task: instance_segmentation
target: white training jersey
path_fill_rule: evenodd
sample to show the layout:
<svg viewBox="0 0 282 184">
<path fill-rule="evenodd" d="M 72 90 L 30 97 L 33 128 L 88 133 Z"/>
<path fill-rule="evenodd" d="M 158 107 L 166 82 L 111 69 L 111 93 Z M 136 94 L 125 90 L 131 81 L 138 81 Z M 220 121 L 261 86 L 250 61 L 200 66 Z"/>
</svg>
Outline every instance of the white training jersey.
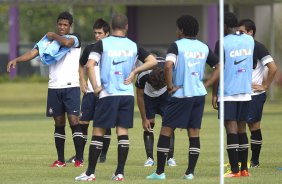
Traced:
<svg viewBox="0 0 282 184">
<path fill-rule="evenodd" d="M 255 68 L 252 73 L 252 83 L 261 85 L 263 81 L 264 77 L 266 77 L 268 70 L 268 69 L 265 65 L 271 62 L 274 62 L 273 58 L 271 56 L 268 51 L 265 47 L 264 45 L 257 41 L 255 41 L 255 53 L 257 61 L 257 64 Z M 266 91 L 261 91 L 263 92 L 252 92 L 252 95 L 258 95 L 263 93 Z"/>
<path fill-rule="evenodd" d="M 63 59 L 49 66 L 49 77 L 48 88 L 54 89 L 67 88 L 74 87 L 78 87 L 80 86 L 79 81 L 79 71 L 78 73 L 79 67 L 79 59 L 81 51 L 80 42 L 76 38 L 73 46 Z"/>
</svg>

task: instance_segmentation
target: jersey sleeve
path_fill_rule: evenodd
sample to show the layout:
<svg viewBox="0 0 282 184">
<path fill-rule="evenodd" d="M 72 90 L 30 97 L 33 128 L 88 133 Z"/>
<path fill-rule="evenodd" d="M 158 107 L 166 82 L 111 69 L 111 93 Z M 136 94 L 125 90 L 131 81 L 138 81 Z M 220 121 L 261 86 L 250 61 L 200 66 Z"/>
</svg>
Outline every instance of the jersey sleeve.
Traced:
<svg viewBox="0 0 282 184">
<path fill-rule="evenodd" d="M 143 64 L 145 61 L 145 59 L 151 54 L 149 52 L 139 45 L 137 43 L 137 50 L 138 60 L 140 60 Z"/>
<path fill-rule="evenodd" d="M 135 83 L 135 86 L 140 89 L 144 89 L 145 87 L 146 82 L 148 81 L 149 75 L 148 71 L 143 71 L 145 72 L 141 72 L 137 77 L 137 79 Z"/>
<path fill-rule="evenodd" d="M 176 42 L 172 43 L 168 49 L 166 56 L 166 59 L 164 60 L 169 61 L 173 61 L 175 63 L 177 59 L 178 52 L 178 48 L 176 43 L 174 43 Z"/>
<path fill-rule="evenodd" d="M 93 46 L 89 55 L 89 58 L 87 59 L 92 59 L 96 61 L 97 62 L 99 62 L 103 51 L 103 47 L 102 40 L 99 41 L 93 45 Z"/>
<path fill-rule="evenodd" d="M 270 54 L 269 52 L 264 45 L 256 41 L 255 44 L 255 49 L 254 54 L 256 55 L 256 59 L 260 61 L 263 65 L 267 65 L 266 64 L 273 61 L 273 59 Z"/>
<path fill-rule="evenodd" d="M 82 66 L 86 65 L 87 61 L 88 61 L 89 55 L 91 51 L 93 45 L 87 45 L 83 51 L 82 55 L 81 56 L 79 61 Z"/>
</svg>

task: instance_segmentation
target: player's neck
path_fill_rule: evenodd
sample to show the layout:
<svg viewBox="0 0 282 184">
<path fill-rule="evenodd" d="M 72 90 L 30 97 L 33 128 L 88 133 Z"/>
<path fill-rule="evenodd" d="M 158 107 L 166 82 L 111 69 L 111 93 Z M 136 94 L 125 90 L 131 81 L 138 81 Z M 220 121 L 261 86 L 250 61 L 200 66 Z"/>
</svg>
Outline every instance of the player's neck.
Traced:
<svg viewBox="0 0 282 184">
<path fill-rule="evenodd" d="M 126 31 L 124 30 L 114 30 L 112 33 L 113 36 L 125 37 L 126 35 Z"/>
</svg>

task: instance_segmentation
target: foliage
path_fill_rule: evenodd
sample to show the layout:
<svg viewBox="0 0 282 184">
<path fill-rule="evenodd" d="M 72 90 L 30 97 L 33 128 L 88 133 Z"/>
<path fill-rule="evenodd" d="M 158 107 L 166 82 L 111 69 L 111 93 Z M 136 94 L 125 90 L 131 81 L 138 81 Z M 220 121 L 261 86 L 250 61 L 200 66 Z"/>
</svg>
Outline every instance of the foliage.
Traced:
<svg viewBox="0 0 282 184">
<path fill-rule="evenodd" d="M 112 14 L 116 12 L 125 13 L 125 7 L 120 5 L 121 6 L 112 6 L 98 5 L 92 6 L 78 5 L 60 4 L 60 7 L 53 4 L 34 4 L 33 6 L 24 4 L 19 6 L 20 38 L 20 42 L 36 42 L 44 36 L 48 31 L 56 32 L 56 22 L 58 14 L 63 11 L 69 11 L 73 14 L 74 18 L 74 31 L 80 34 L 83 42 L 91 42 L 93 39 L 92 26 L 94 21 L 98 18 L 103 18 L 108 21 L 110 21 Z M 0 42 L 8 42 L 9 26 L 9 5 L 0 5 L 0 22 L 2 26 L 0 30 L 1 39 Z"/>
</svg>

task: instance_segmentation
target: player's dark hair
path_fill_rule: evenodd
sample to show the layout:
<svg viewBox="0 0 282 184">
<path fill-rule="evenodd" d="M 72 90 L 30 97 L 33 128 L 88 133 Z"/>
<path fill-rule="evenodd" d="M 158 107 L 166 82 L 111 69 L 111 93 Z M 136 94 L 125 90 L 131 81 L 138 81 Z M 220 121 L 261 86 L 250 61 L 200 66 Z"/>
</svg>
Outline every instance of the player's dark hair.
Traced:
<svg viewBox="0 0 282 184">
<path fill-rule="evenodd" d="M 57 22 L 59 22 L 59 20 L 63 19 L 68 20 L 70 25 L 72 25 L 73 21 L 73 17 L 69 12 L 65 11 L 63 12 L 58 15 Z"/>
<path fill-rule="evenodd" d="M 246 31 L 248 32 L 252 30 L 253 32 L 253 36 L 255 36 L 256 30 L 256 26 L 254 22 L 250 19 L 244 19 L 240 21 L 238 25 L 241 26 L 245 26 Z"/>
<path fill-rule="evenodd" d="M 128 19 L 125 15 L 121 14 L 117 14 L 113 16 L 111 25 L 113 30 L 118 30 L 125 29 L 128 24 Z"/>
<path fill-rule="evenodd" d="M 180 17 L 179 17 L 176 22 L 177 27 L 182 31 L 183 35 L 188 36 L 195 37 L 198 33 L 199 29 L 199 25 L 197 19 L 190 15 L 184 15 Z"/>
<path fill-rule="evenodd" d="M 93 25 L 93 29 L 104 29 L 102 30 L 106 33 L 110 33 L 110 25 L 107 23 L 109 22 L 107 22 L 101 18 L 100 18 L 96 20 Z"/>
<path fill-rule="evenodd" d="M 233 28 L 238 27 L 238 20 L 235 14 L 230 12 L 226 12 L 225 14 L 224 12 L 224 24 L 225 24 L 227 28 Z"/>
<path fill-rule="evenodd" d="M 152 70 L 149 75 L 148 83 L 156 90 L 158 90 L 166 86 L 165 78 L 164 73 L 164 69 L 162 67 L 156 66 L 152 69 Z"/>
</svg>

